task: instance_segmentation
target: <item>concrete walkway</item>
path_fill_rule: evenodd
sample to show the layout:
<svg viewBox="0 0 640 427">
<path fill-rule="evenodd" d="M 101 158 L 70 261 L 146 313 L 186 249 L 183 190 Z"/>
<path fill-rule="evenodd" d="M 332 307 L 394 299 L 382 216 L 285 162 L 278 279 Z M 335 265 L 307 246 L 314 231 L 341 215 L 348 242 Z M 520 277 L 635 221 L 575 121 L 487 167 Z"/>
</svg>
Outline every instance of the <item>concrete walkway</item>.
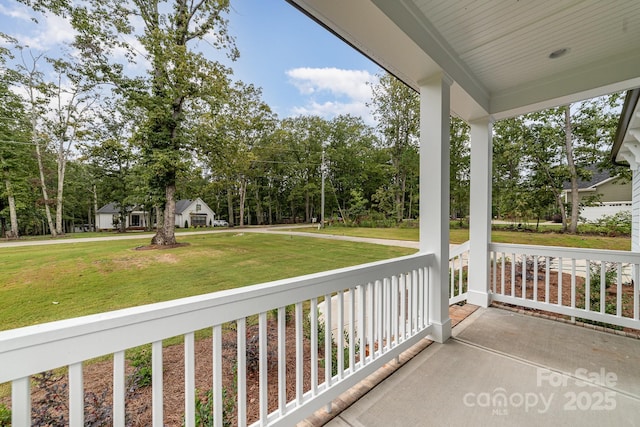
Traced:
<svg viewBox="0 0 640 427">
<path fill-rule="evenodd" d="M 432 344 L 328 424 L 333 427 L 352 426 L 538 426 L 542 425 L 565 426 L 640 426 L 640 340 L 519 314 L 495 308 L 478 310 L 454 329 L 454 337 L 444 344 Z"/>
</svg>

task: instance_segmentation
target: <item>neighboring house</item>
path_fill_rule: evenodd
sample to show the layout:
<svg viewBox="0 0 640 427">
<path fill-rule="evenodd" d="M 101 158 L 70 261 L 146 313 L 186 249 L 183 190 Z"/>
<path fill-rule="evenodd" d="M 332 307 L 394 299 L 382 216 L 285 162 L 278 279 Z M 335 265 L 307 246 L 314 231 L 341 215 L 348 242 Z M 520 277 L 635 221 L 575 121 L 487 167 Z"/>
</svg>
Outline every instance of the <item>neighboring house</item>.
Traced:
<svg viewBox="0 0 640 427">
<path fill-rule="evenodd" d="M 98 231 L 103 230 L 113 230 L 119 228 L 120 214 L 120 207 L 115 203 L 109 203 L 98 210 L 96 214 L 96 228 Z M 127 207 L 127 213 L 125 217 L 125 229 L 138 228 L 146 228 L 150 223 L 150 212 L 144 210 L 142 206 Z"/>
<path fill-rule="evenodd" d="M 632 183 L 617 176 L 612 176 L 606 171 L 598 171 L 594 168 L 592 172 L 592 178 L 588 181 L 579 181 L 578 186 L 579 199 L 581 204 L 580 217 L 582 221 L 589 222 L 593 222 L 606 215 L 614 215 L 621 212 L 631 212 L 632 202 Z M 565 188 L 563 191 L 564 202 L 567 203 L 571 201 L 571 190 L 569 184 L 565 184 Z"/>
<path fill-rule="evenodd" d="M 185 199 L 176 202 L 175 223 L 176 227 L 184 227 L 187 223 L 189 227 L 194 226 L 212 226 L 215 219 L 215 214 L 207 204 L 202 199 L 198 198 L 194 200 Z"/>
<path fill-rule="evenodd" d="M 175 223 L 176 227 L 184 227 L 185 223 L 189 226 L 207 226 L 212 225 L 216 215 L 202 199 L 198 198 L 194 200 L 185 199 L 176 202 Z M 113 230 L 118 228 L 120 213 L 119 207 L 114 203 L 109 203 L 98 210 L 96 214 L 96 226 L 97 230 Z M 125 218 L 125 228 L 129 229 L 144 228 L 152 225 L 149 211 L 145 211 L 142 206 L 135 206 L 127 209 L 127 214 Z"/>
</svg>

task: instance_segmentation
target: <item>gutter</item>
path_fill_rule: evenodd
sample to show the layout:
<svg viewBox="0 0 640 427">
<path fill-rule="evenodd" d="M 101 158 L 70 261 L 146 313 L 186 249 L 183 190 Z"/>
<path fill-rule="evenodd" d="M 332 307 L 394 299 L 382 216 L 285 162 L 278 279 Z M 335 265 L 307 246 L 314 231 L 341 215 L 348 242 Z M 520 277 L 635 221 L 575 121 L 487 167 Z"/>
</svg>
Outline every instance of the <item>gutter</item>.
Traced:
<svg viewBox="0 0 640 427">
<path fill-rule="evenodd" d="M 630 166 L 627 162 L 621 163 L 615 160 L 623 143 L 628 130 L 628 127 L 640 98 L 640 88 L 635 88 L 626 92 L 624 104 L 621 113 L 611 153 L 611 160 L 614 165 L 628 167 Z"/>
</svg>

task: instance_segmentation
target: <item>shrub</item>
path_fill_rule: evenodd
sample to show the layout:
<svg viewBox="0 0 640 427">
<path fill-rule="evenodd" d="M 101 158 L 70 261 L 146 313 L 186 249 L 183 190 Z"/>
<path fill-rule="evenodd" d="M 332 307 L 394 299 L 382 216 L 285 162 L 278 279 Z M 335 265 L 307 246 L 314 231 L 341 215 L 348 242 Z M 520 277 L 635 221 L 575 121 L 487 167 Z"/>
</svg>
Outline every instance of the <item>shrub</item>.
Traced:
<svg viewBox="0 0 640 427">
<path fill-rule="evenodd" d="M 197 426 L 204 427 L 214 426 L 213 411 L 213 392 L 210 388 L 203 397 L 198 397 L 195 404 L 195 420 Z M 235 408 L 235 402 L 233 396 L 230 396 L 225 387 L 222 388 L 223 410 L 223 418 L 222 425 L 226 427 L 232 425 L 230 418 L 230 416 L 233 412 Z"/>
<path fill-rule="evenodd" d="M 632 215 L 630 211 L 624 211 L 611 215 L 606 215 L 599 218 L 596 222 L 597 227 L 601 229 L 608 234 L 619 235 L 630 235 L 631 233 Z"/>
<path fill-rule="evenodd" d="M 0 404 L 0 427 L 6 427 L 11 426 L 11 412 L 4 404 Z"/>
<path fill-rule="evenodd" d="M 152 352 L 150 344 L 132 349 L 127 352 L 127 358 L 134 369 L 133 373 L 128 377 L 129 387 L 133 389 L 148 386 L 152 384 Z"/>
</svg>

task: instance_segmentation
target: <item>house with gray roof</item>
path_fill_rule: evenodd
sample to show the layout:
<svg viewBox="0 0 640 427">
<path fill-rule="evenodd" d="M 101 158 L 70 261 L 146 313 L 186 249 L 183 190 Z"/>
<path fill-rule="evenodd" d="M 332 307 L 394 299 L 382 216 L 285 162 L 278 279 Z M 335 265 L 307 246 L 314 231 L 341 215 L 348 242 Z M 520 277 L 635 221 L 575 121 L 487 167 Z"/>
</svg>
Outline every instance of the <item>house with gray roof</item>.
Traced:
<svg viewBox="0 0 640 427">
<path fill-rule="evenodd" d="M 592 169 L 591 178 L 587 180 L 579 180 L 578 185 L 578 189 L 580 204 L 580 217 L 582 222 L 593 222 L 604 216 L 614 215 L 621 212 L 631 212 L 632 200 L 632 183 L 618 175 L 613 176 L 607 171 L 599 171 L 594 167 Z M 565 183 L 563 194 L 565 203 L 571 202 L 571 191 L 570 184 Z"/>
<path fill-rule="evenodd" d="M 186 199 L 176 201 L 175 223 L 176 227 L 212 226 L 216 215 L 210 207 L 199 197 L 194 200 Z M 97 230 L 114 230 L 118 228 L 121 220 L 121 216 L 120 207 L 115 203 L 109 203 L 99 209 L 96 214 L 96 226 Z M 151 223 L 151 214 L 150 210 L 146 210 L 144 206 L 138 205 L 136 206 L 127 207 L 124 220 L 126 229 L 143 229 L 155 225 Z"/>
</svg>

